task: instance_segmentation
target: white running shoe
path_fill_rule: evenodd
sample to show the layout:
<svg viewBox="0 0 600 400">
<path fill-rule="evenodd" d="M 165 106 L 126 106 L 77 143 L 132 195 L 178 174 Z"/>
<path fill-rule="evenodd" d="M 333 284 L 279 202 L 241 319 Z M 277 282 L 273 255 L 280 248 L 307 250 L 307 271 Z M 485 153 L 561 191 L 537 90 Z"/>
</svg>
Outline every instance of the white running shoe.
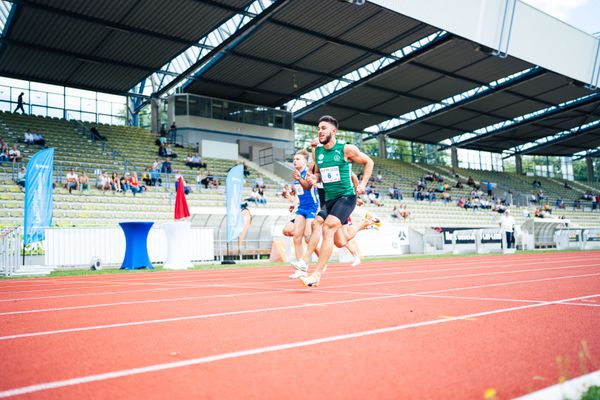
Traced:
<svg viewBox="0 0 600 400">
<path fill-rule="evenodd" d="M 296 270 L 293 274 L 289 275 L 289 278 L 293 279 L 297 279 L 303 277 L 307 277 L 307 272 L 298 270 Z"/>
<path fill-rule="evenodd" d="M 319 285 L 320 280 L 320 276 L 316 275 L 317 274 L 313 274 L 307 277 L 301 277 L 300 279 L 305 286 L 308 287 L 315 287 Z"/>
<path fill-rule="evenodd" d="M 359 265 L 361 264 L 361 260 L 360 256 L 356 255 L 354 258 L 354 259 L 351 265 L 352 266 L 354 267 Z"/>
<path fill-rule="evenodd" d="M 297 270 L 300 271 L 305 272 L 308 270 L 308 266 L 305 261 L 301 259 L 302 260 L 291 261 L 291 265 Z"/>
</svg>

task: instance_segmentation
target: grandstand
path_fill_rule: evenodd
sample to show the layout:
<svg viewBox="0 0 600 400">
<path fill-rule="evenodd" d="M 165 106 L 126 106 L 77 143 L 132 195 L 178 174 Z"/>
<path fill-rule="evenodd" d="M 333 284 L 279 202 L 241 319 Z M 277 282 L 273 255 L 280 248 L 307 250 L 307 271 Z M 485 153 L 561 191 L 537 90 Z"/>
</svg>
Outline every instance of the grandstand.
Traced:
<svg viewBox="0 0 600 400">
<path fill-rule="evenodd" d="M 0 345 L 2 349 L 0 397 L 81 398 L 341 398 L 548 399 L 577 398 L 551 384 L 574 377 L 599 384 L 599 320 L 600 244 L 600 39 L 532 7 L 526 0 L 174 0 L 0 0 L 0 144 L 17 147 L 22 157 L 13 161 L 4 147 L 0 153 L 0 278 L 47 275 L 53 271 L 72 276 L 37 279 L 0 279 Z M 318 119 L 329 114 L 339 121 L 338 139 L 356 146 L 374 160 L 374 169 L 349 224 L 371 223 L 353 239 L 359 258 L 341 245 L 319 261 L 312 285 L 292 279 L 315 270 L 300 271 L 293 241 L 282 230 L 295 216 L 282 192 L 292 182 L 292 156 L 313 141 Z M 139 178 L 154 168 L 161 181 L 141 192 L 100 188 L 105 173 L 125 180 L 135 172 Z M 69 171 L 90 176 L 89 188 L 66 189 Z M 46 148 L 54 149 L 53 166 L 30 161 Z M 244 164 L 244 186 L 225 183 L 232 169 L 241 175 Z M 25 143 L 27 131 L 42 135 L 45 144 Z M 53 205 L 51 226 L 41 222 L 50 197 Z M 175 182 L 182 175 L 190 192 L 176 191 Z M 185 165 L 192 154 L 207 166 Z M 52 186 L 38 177 L 52 169 Z M 247 261 L 253 268 L 218 265 Z M 352 165 L 352 172 L 364 178 L 363 166 Z"/>
</svg>

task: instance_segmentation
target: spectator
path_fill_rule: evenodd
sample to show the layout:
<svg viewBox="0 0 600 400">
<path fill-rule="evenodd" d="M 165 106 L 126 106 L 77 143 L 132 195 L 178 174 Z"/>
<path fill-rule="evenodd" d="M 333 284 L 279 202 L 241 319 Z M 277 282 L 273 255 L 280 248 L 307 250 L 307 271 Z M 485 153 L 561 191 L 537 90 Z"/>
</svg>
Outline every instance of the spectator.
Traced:
<svg viewBox="0 0 600 400">
<path fill-rule="evenodd" d="M 573 204 L 573 210 L 580 210 L 581 208 L 581 201 L 579 200 L 575 200 Z"/>
<path fill-rule="evenodd" d="M 186 157 L 186 161 L 185 165 L 187 165 L 191 169 L 196 168 L 200 169 L 201 168 L 206 168 L 207 164 L 201 162 L 201 157 L 197 153 L 195 154 L 191 154 Z"/>
<path fill-rule="evenodd" d="M 540 181 L 536 179 L 534 179 L 532 183 L 533 186 L 537 188 L 540 188 L 542 185 Z"/>
<path fill-rule="evenodd" d="M 487 182 L 487 193 L 489 197 L 492 197 L 493 189 L 493 184 L 491 182 Z"/>
<path fill-rule="evenodd" d="M 150 172 L 151 182 L 151 186 L 156 186 L 158 183 L 158 186 L 162 186 L 162 181 L 158 168 L 155 168 L 153 166 Z"/>
<path fill-rule="evenodd" d="M 176 123 L 177 122 L 173 121 L 170 127 L 169 134 L 170 134 L 171 142 L 173 142 L 173 144 L 176 140 L 177 134 L 177 128 Z"/>
<path fill-rule="evenodd" d="M 166 145 L 162 143 L 161 143 L 158 150 L 158 156 L 161 157 L 167 157 Z"/>
<path fill-rule="evenodd" d="M 134 196 L 138 193 L 143 193 L 146 189 L 145 185 L 140 185 L 137 174 L 138 173 L 134 171 L 129 179 L 129 185 L 132 192 Z"/>
<path fill-rule="evenodd" d="M 460 189 L 464 188 L 464 186 L 462 182 L 461 183 L 460 179 L 461 178 L 457 179 L 457 182 L 455 186 L 456 188 Z"/>
<path fill-rule="evenodd" d="M 377 182 L 381 182 L 383 181 L 383 177 L 381 173 L 381 171 L 378 171 L 377 175 L 376 176 L 376 180 Z"/>
<path fill-rule="evenodd" d="M 447 191 L 445 189 L 444 191 L 441 195 L 442 200 L 444 203 L 448 203 L 452 201 L 451 197 Z"/>
<path fill-rule="evenodd" d="M 263 188 L 263 189 L 267 186 L 265 186 L 263 177 L 259 174 L 255 179 L 253 185 L 253 187 L 258 188 Z"/>
<path fill-rule="evenodd" d="M 572 189 L 572 188 L 568 183 L 566 180 L 564 183 L 564 188 L 567 189 Z"/>
<path fill-rule="evenodd" d="M 185 179 L 182 174 L 177 173 L 175 177 L 175 190 L 177 191 L 179 184 L 179 178 L 181 177 L 182 181 L 183 179 L 184 190 L 184 194 L 187 195 L 190 193 L 191 193 L 191 188 L 186 184 Z"/>
<path fill-rule="evenodd" d="M 113 172 L 109 182 L 111 188 L 113 192 L 113 194 L 115 193 L 122 192 L 120 180 L 117 173 Z"/>
<path fill-rule="evenodd" d="M 106 171 L 104 171 L 104 172 L 97 176 L 96 183 L 96 187 L 104 193 L 112 188 L 111 181 Z M 113 173 L 113 177 L 116 177 L 116 173 Z"/>
<path fill-rule="evenodd" d="M 248 167 L 245 161 L 243 164 L 243 173 L 245 178 L 247 178 L 250 174 L 249 168 Z"/>
<path fill-rule="evenodd" d="M 159 160 L 160 159 L 155 159 L 155 160 L 152 165 L 151 169 L 156 169 L 160 170 L 161 164 Z"/>
<path fill-rule="evenodd" d="M 565 209 L 566 206 L 565 205 L 563 201 L 560 197 L 558 197 L 555 203 L 555 207 L 559 209 Z"/>
<path fill-rule="evenodd" d="M 467 201 L 465 197 L 462 197 L 457 200 L 457 206 L 464 209 Z"/>
<path fill-rule="evenodd" d="M 10 150 L 8 152 L 8 159 L 13 162 L 13 164 L 22 160 L 21 152 L 18 149 L 16 144 L 14 144 Z"/>
<path fill-rule="evenodd" d="M 82 191 L 89 191 L 89 181 L 90 181 L 89 177 L 86 172 L 87 171 L 81 171 L 83 172 L 79 175 L 79 179 L 80 189 Z"/>
<path fill-rule="evenodd" d="M 25 188 L 26 178 L 26 168 L 25 166 L 21 166 L 20 170 L 18 173 L 16 182 L 18 186 L 19 186 L 24 189 Z"/>
<path fill-rule="evenodd" d="M 5 142 L 1 139 L 0 140 L 0 162 L 4 162 L 8 160 L 9 158 L 8 154 L 9 152 L 8 147 Z"/>
<path fill-rule="evenodd" d="M 172 164 L 170 158 L 166 158 L 161 167 L 161 173 L 168 173 L 168 174 L 172 173 Z"/>
<path fill-rule="evenodd" d="M 472 177 L 473 176 L 469 176 L 467 180 L 467 185 L 472 186 L 470 187 L 475 187 L 476 185 L 476 183 Z"/>
<path fill-rule="evenodd" d="M 172 159 L 173 159 L 177 158 L 177 154 L 173 152 L 170 144 L 167 144 L 165 147 L 166 156 Z"/>
<path fill-rule="evenodd" d="M 550 207 L 548 203 L 545 203 L 544 206 L 544 212 L 548 214 L 551 214 L 552 213 L 552 209 Z"/>
<path fill-rule="evenodd" d="M 209 170 L 206 175 L 201 181 L 202 185 L 204 185 L 205 189 L 207 189 L 209 185 L 213 187 L 218 188 L 219 184 L 219 182 L 214 176 L 210 170 Z"/>
<path fill-rule="evenodd" d="M 389 195 L 391 199 L 402 200 L 402 194 L 401 190 L 396 187 L 396 184 L 393 184 L 392 187 L 389 188 Z"/>
<path fill-rule="evenodd" d="M 79 186 L 79 182 L 78 177 L 73 168 L 71 168 L 69 173 L 67 174 L 65 188 L 69 190 L 70 195 L 72 193 L 72 189 L 78 190 Z"/>
<path fill-rule="evenodd" d="M 401 204 L 398 206 L 394 206 L 391 214 L 392 218 L 401 218 L 405 221 L 407 220 L 410 215 L 410 211 L 407 208 L 406 204 Z"/>
<path fill-rule="evenodd" d="M 20 109 L 22 112 L 22 114 L 25 114 L 25 111 L 23 105 L 24 105 L 23 100 L 24 93 L 22 91 L 18 97 L 16 110 L 15 108 L 14 113 L 15 113 Z"/>
<path fill-rule="evenodd" d="M 90 129 L 92 140 L 94 141 L 98 140 L 103 141 L 107 141 L 107 138 L 99 133 L 99 132 L 96 126 L 92 126 L 92 128 Z"/>
<path fill-rule="evenodd" d="M 131 190 L 130 189 L 129 181 L 130 179 L 130 174 L 127 172 L 125 172 L 123 176 L 120 177 L 120 184 L 122 191 L 123 194 L 125 195 L 127 191 Z"/>
<path fill-rule="evenodd" d="M 506 240 L 506 248 L 511 249 L 513 246 L 513 234 L 515 226 L 515 221 L 511 214 L 508 208 L 500 218 L 499 224 L 501 231 L 505 236 Z"/>
<path fill-rule="evenodd" d="M 142 182 L 143 181 L 146 186 L 153 186 L 152 184 L 152 180 L 148 168 L 145 168 L 145 169 L 141 177 Z"/>
<path fill-rule="evenodd" d="M 254 187 L 249 197 L 244 200 L 247 201 L 253 202 L 257 204 L 266 204 L 266 199 L 259 193 L 259 189 L 256 187 Z"/>
</svg>

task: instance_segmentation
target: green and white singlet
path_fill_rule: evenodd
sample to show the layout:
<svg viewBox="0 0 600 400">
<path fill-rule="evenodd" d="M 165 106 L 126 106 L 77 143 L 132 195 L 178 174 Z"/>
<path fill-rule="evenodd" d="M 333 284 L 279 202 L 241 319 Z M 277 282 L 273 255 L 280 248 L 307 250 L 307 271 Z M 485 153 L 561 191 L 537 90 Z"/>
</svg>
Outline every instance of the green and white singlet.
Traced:
<svg viewBox="0 0 600 400">
<path fill-rule="evenodd" d="M 355 195 L 355 192 L 351 177 L 352 173 L 352 163 L 345 160 L 344 155 L 344 143 L 338 141 L 330 150 L 322 146 L 315 147 L 316 164 L 319 169 L 325 193 L 325 201 L 329 201 L 347 195 Z"/>
</svg>

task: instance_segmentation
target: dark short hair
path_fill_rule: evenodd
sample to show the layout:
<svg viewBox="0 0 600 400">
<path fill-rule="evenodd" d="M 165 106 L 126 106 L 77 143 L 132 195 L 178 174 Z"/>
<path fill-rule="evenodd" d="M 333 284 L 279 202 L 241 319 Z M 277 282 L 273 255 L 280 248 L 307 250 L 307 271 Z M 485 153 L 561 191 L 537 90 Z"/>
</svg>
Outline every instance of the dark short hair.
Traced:
<svg viewBox="0 0 600 400">
<path fill-rule="evenodd" d="M 327 115 L 323 115 L 325 116 L 320 117 L 318 121 L 318 125 L 319 124 L 322 122 L 326 122 L 332 124 L 337 130 L 338 128 L 338 122 L 334 117 Z"/>
</svg>

